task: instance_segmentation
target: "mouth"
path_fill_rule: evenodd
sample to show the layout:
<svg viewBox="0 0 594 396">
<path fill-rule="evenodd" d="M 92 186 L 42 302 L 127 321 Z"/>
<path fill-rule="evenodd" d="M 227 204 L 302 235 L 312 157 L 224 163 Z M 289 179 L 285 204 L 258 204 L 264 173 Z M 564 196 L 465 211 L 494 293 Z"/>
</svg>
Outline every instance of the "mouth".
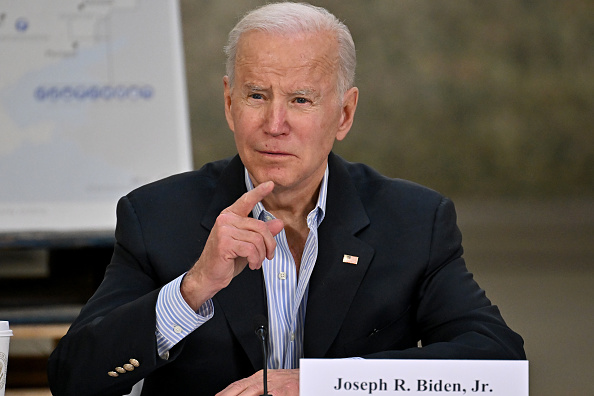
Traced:
<svg viewBox="0 0 594 396">
<path fill-rule="evenodd" d="M 290 153 L 282 151 L 275 151 L 261 150 L 256 151 L 261 155 L 268 157 L 280 158 L 284 157 L 293 156 Z"/>
</svg>

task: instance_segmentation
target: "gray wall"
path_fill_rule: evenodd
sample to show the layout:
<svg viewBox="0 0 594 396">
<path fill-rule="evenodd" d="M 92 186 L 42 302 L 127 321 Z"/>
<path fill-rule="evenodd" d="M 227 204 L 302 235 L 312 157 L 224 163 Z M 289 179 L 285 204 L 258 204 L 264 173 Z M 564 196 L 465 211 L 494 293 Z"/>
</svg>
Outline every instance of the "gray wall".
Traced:
<svg viewBox="0 0 594 396">
<path fill-rule="evenodd" d="M 387 175 L 406 178 L 428 185 L 451 196 L 541 196 L 594 195 L 594 49 L 594 2 L 584 0 L 526 2 L 514 0 L 437 2 L 426 0 L 327 0 L 314 3 L 327 7 L 350 27 L 357 46 L 358 59 L 357 84 L 360 89 L 360 101 L 354 126 L 347 139 L 336 146 L 336 150 L 351 160 L 369 163 Z M 234 153 L 234 146 L 223 116 L 222 79 L 224 72 L 223 48 L 228 33 L 239 17 L 263 1 L 181 0 L 191 117 L 196 165 Z"/>
</svg>

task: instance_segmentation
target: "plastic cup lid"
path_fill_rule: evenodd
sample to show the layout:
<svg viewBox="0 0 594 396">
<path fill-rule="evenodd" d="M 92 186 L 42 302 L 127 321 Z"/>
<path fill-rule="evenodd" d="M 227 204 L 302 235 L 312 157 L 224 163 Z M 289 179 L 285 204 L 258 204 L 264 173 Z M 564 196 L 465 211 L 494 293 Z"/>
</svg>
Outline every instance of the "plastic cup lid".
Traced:
<svg viewBox="0 0 594 396">
<path fill-rule="evenodd" d="M 9 329 L 9 322 L 7 321 L 0 321 L 0 336 L 12 336 L 13 334 L 12 330 Z"/>
</svg>

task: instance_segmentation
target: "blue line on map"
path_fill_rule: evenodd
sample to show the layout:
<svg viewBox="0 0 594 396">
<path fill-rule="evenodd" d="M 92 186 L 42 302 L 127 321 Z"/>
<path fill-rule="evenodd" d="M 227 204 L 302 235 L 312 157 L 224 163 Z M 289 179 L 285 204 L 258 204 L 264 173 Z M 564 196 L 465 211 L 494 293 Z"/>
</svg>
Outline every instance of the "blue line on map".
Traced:
<svg viewBox="0 0 594 396">
<path fill-rule="evenodd" d="M 155 94 L 154 88 L 150 85 L 140 85 L 132 84 L 130 85 L 118 85 L 114 86 L 108 85 L 79 85 L 73 86 L 69 85 L 57 86 L 40 86 L 35 89 L 33 95 L 36 100 L 40 102 L 47 101 L 76 101 L 80 102 L 85 101 L 95 101 L 100 100 L 107 101 L 116 100 L 121 101 L 128 100 L 132 101 L 141 100 L 149 100 L 153 98 Z"/>
</svg>

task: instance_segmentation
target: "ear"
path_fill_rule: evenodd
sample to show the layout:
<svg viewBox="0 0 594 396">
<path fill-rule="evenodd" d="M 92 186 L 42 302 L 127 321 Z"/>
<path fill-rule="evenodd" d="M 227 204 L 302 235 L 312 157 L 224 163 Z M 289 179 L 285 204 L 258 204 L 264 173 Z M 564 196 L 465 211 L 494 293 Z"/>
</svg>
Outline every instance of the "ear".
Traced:
<svg viewBox="0 0 594 396">
<path fill-rule="evenodd" d="M 344 139 L 350 130 L 354 120 L 354 117 L 358 101 L 358 96 L 359 92 L 357 87 L 352 87 L 344 94 L 342 106 L 341 111 L 342 112 L 337 131 L 336 139 L 340 141 Z"/>
<path fill-rule="evenodd" d="M 225 116 L 228 123 L 230 129 L 234 132 L 234 123 L 231 112 L 232 100 L 231 94 L 233 89 L 230 87 L 228 75 L 223 77 L 224 88 Z"/>
</svg>

